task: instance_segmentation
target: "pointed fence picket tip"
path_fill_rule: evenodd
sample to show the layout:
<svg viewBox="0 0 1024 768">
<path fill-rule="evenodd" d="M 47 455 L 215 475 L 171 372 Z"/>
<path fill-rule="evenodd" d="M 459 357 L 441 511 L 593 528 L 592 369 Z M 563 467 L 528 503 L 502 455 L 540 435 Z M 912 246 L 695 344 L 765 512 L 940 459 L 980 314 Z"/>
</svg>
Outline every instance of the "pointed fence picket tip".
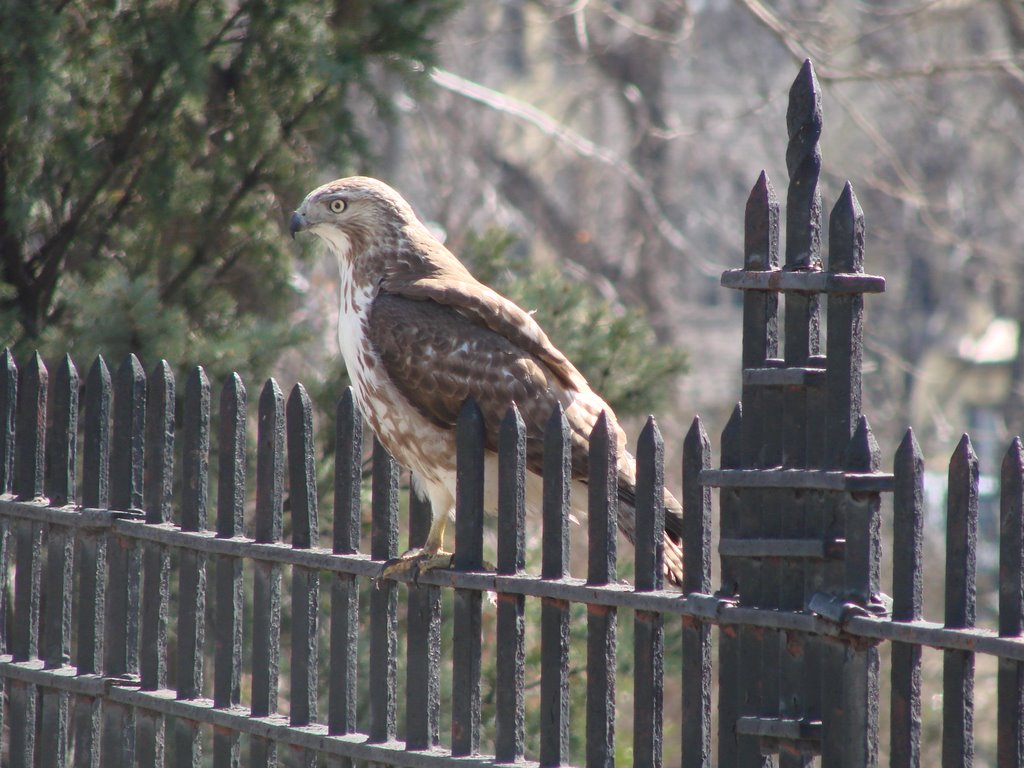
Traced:
<svg viewBox="0 0 1024 768">
<path fill-rule="evenodd" d="M 780 204 L 772 184 L 766 172 L 762 170 L 748 197 L 745 210 L 744 229 L 744 268 L 748 270 L 768 270 L 779 267 Z"/>
<path fill-rule="evenodd" d="M 189 382 L 196 382 L 196 384 L 209 384 L 209 379 L 203 366 L 199 365 L 195 365 L 190 371 L 186 381 L 186 388 Z"/>
<path fill-rule="evenodd" d="M 350 385 L 345 388 L 338 399 L 337 406 L 339 410 L 343 408 L 348 412 L 358 413 L 358 408 L 355 401 L 354 388 Z M 268 382 L 273 381 L 271 378 Z"/>
<path fill-rule="evenodd" d="M 847 181 L 840 196 L 832 210 L 829 221 L 829 271 L 833 273 L 864 273 L 864 261 L 865 225 L 863 211 L 849 181 Z"/>
<path fill-rule="evenodd" d="M 35 351 L 32 355 L 28 363 L 20 370 L 26 381 L 34 383 L 44 383 L 48 381 L 49 373 L 47 368 L 39 352 Z"/>
<path fill-rule="evenodd" d="M 920 448 L 912 427 L 908 427 L 905 432 L 897 450 L 897 455 L 902 451 L 910 451 L 916 454 L 920 454 Z"/>
<path fill-rule="evenodd" d="M 545 434 L 555 431 L 560 431 L 567 428 L 563 406 L 557 402 L 552 410 L 546 425 Z"/>
<path fill-rule="evenodd" d="M 87 389 L 92 386 L 96 386 L 104 388 L 109 388 L 111 381 L 111 376 L 109 368 L 103 356 L 99 353 L 96 357 L 87 374 Z"/>
<path fill-rule="evenodd" d="M 978 461 L 973 445 L 968 433 L 964 432 L 951 457 L 950 466 L 951 472 L 954 465 L 958 466 L 977 465 Z"/>
<path fill-rule="evenodd" d="M 260 403 L 262 407 L 270 408 L 283 403 L 283 393 L 277 381 L 272 376 L 265 381 L 260 393 Z"/>
<path fill-rule="evenodd" d="M 663 446 L 663 439 L 656 419 L 653 415 L 649 415 L 642 430 L 638 439 L 638 454 L 641 445 L 646 444 L 653 446 Z"/>
<path fill-rule="evenodd" d="M 483 429 L 484 425 L 483 415 L 475 399 L 471 397 L 465 400 L 460 408 L 457 418 L 457 425 L 466 425 L 460 429 Z"/>
<path fill-rule="evenodd" d="M 304 419 L 307 412 L 311 414 L 312 408 L 312 401 L 306 389 L 303 384 L 300 382 L 295 384 L 289 394 L 287 405 L 287 413 L 289 418 Z"/>
<path fill-rule="evenodd" d="M 523 438 L 525 441 L 525 423 L 522 418 L 521 413 L 514 401 L 506 411 L 501 423 L 500 428 L 501 433 L 505 434 L 507 430 L 511 434 L 513 430 L 517 433 L 522 430 L 523 432 Z"/>
<path fill-rule="evenodd" d="M 1024 445 L 1020 436 L 1015 436 L 1004 455 L 1002 463 L 1002 471 L 1004 478 L 1008 476 L 1007 473 L 1024 473 Z"/>
<path fill-rule="evenodd" d="M 133 353 L 129 353 L 118 368 L 117 375 L 119 381 L 123 382 L 145 380 L 145 371 L 138 357 Z"/>
<path fill-rule="evenodd" d="M 806 59 L 803 64 L 791 87 L 789 94 L 789 104 L 787 112 L 787 126 L 792 136 L 796 130 L 805 124 L 816 125 L 816 132 L 820 134 L 822 118 L 821 99 L 821 90 L 811 59 Z"/>
<path fill-rule="evenodd" d="M 602 409 L 598 416 L 590 433 L 589 438 L 592 443 L 597 438 L 610 438 L 612 433 L 608 413 L 606 410 Z"/>
<path fill-rule="evenodd" d="M 637 440 L 637 446 L 636 457 L 638 469 L 638 487 L 641 480 L 641 474 L 645 472 L 648 477 L 652 472 L 664 472 L 660 465 L 664 458 L 665 444 L 660 429 L 654 416 L 649 415 Z"/>
<path fill-rule="evenodd" d="M 66 374 L 69 374 L 73 372 L 75 378 L 78 378 L 78 371 L 70 354 L 66 352 L 58 366 L 58 372 L 62 372 Z"/>
<path fill-rule="evenodd" d="M 861 415 L 856 428 L 848 444 L 844 464 L 848 471 L 869 473 L 877 471 L 879 466 L 880 449 L 877 442 L 870 428 L 866 415 Z"/>
<path fill-rule="evenodd" d="M 708 450 L 710 447 L 710 442 L 700 416 L 696 415 L 693 419 L 684 440 L 684 451 L 688 449 L 695 450 Z"/>
</svg>

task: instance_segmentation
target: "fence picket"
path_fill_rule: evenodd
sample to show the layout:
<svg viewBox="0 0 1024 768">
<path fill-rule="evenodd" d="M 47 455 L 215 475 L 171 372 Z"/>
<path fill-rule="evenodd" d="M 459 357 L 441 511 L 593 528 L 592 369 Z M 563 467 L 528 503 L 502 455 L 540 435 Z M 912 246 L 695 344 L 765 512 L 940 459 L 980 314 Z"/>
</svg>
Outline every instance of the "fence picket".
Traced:
<svg viewBox="0 0 1024 768">
<path fill-rule="evenodd" d="M 439 742 L 440 674 L 441 639 L 441 596 L 439 586 L 411 583 L 408 588 L 407 666 L 406 689 L 406 748 L 412 750 L 422 750 L 436 747 Z M 417 549 L 425 543 L 432 521 L 430 501 L 416 493 L 414 479 L 410 484 L 409 511 L 409 549 Z"/>
<path fill-rule="evenodd" d="M 922 618 L 924 510 L 924 460 L 912 430 L 908 429 L 897 451 L 894 463 L 895 487 L 893 505 L 893 551 L 900 554 L 893 558 L 893 621 L 916 621 Z M 892 647 L 891 674 L 891 713 L 890 734 L 891 750 L 890 763 L 893 768 L 916 768 L 920 765 L 921 747 L 921 646 L 911 643 L 895 642 Z"/>
<path fill-rule="evenodd" d="M 110 506 L 115 510 L 137 516 L 142 506 L 146 399 L 146 375 L 135 355 L 129 355 L 119 368 L 114 379 L 114 399 L 109 478 Z M 108 571 L 104 649 L 104 674 L 133 683 L 139 672 L 139 621 L 141 564 L 138 542 L 113 534 L 108 539 L 107 555 Z M 135 709 L 120 703 L 108 702 L 104 707 L 104 723 L 102 737 L 103 759 L 115 764 L 132 765 L 135 758 Z"/>
<path fill-rule="evenodd" d="M 194 367 L 186 382 L 183 416 L 182 481 L 180 527 L 183 532 L 197 532 L 206 530 L 208 520 L 208 502 L 211 390 L 209 381 L 202 367 Z M 195 699 L 202 696 L 207 585 L 207 558 L 205 553 L 186 548 L 180 552 L 177 631 L 178 640 L 177 661 L 177 698 L 181 700 Z M 175 764 L 177 768 L 199 768 L 202 764 L 202 741 L 198 725 L 181 717 L 174 720 L 175 740 Z"/>
<path fill-rule="evenodd" d="M 107 535 L 86 530 L 79 534 L 75 556 L 75 569 L 78 573 L 78 605 L 76 665 L 79 675 L 91 675 L 101 671 L 104 654 L 104 637 L 103 632 L 106 596 L 107 560 Z M 98 356 L 91 367 L 86 380 L 82 444 L 83 463 L 81 492 L 83 509 L 105 508 L 108 504 L 110 431 L 112 392 L 111 376 L 103 358 Z M 79 694 L 74 704 L 74 768 L 92 768 L 99 763 L 102 720 L 101 699 Z"/>
<path fill-rule="evenodd" d="M 825 431 L 828 437 L 825 444 L 828 452 L 827 466 L 839 466 L 842 457 L 839 452 L 843 450 L 854 431 L 861 413 L 863 340 L 862 333 L 864 299 L 861 293 L 830 295 L 827 310 L 827 344 L 828 354 L 826 368 L 827 386 Z M 829 223 L 829 261 L 828 268 L 830 273 L 863 273 L 864 241 L 865 224 L 863 212 L 851 185 L 848 181 L 831 212 Z"/>
<path fill-rule="evenodd" d="M 75 476 L 76 468 L 79 376 L 70 356 L 64 356 L 57 370 L 54 383 L 52 419 L 48 445 L 48 473 L 46 479 L 46 492 L 52 506 L 62 506 L 75 502 Z M 42 656 L 50 668 L 58 668 L 70 662 L 72 586 L 74 547 L 74 538 L 70 530 L 63 526 L 51 526 L 48 536 L 46 598 L 47 613 L 44 627 Z"/>
<path fill-rule="evenodd" d="M 163 359 L 150 373 L 147 394 L 146 457 L 144 475 L 145 523 L 153 525 L 161 525 L 171 520 L 171 498 L 173 485 L 174 416 L 175 390 L 173 374 L 167 362 Z M 170 563 L 170 553 L 164 544 L 147 542 L 143 548 L 143 587 L 146 598 L 142 604 L 140 662 L 141 690 L 156 690 L 166 688 L 167 682 L 166 666 Z M 166 745 L 166 718 L 163 714 L 143 711 L 138 714 L 138 759 L 142 765 L 163 765 Z"/>
<path fill-rule="evenodd" d="M 1005 454 L 1001 468 L 1000 503 L 999 636 L 1019 638 L 1024 633 L 1024 449 L 1020 437 L 1016 437 Z M 1024 763 L 1024 663 L 1000 658 L 998 663 L 997 768 L 1020 768 Z"/>
<path fill-rule="evenodd" d="M 283 392 L 272 377 L 265 382 L 258 404 L 258 421 L 254 537 L 257 542 L 275 544 L 281 541 L 283 533 L 285 406 Z M 253 570 L 252 667 L 252 689 L 251 712 L 254 717 L 267 717 L 277 712 L 280 655 L 282 566 L 277 563 L 255 561 Z M 255 765 L 276 765 L 279 756 L 276 741 L 254 736 L 250 743 L 250 764 Z"/>
<path fill-rule="evenodd" d="M 569 738 L 569 603 L 561 598 L 541 598 L 540 766 L 555 766 L 564 764 L 568 760 Z M 542 562 L 541 577 L 547 579 L 562 579 L 568 572 L 569 540 L 570 449 L 569 428 L 562 409 L 558 404 L 547 423 L 544 438 Z"/>
<path fill-rule="evenodd" d="M 685 511 L 683 545 L 685 571 L 683 593 L 711 594 L 711 488 L 701 484 L 700 472 L 711 467 L 711 452 L 709 440 L 700 419 L 695 418 L 683 442 L 683 507 Z M 712 677 L 711 640 L 711 626 L 705 622 L 684 619 L 682 631 L 682 731 L 683 766 L 708 768 L 711 764 L 711 693 L 709 683 Z"/>
<path fill-rule="evenodd" d="M 318 660 L 318 625 L 320 577 L 318 569 L 294 566 L 292 570 L 292 617 L 290 695 L 290 725 L 304 726 L 317 722 Z M 304 387 L 297 383 L 289 396 L 287 407 L 287 433 L 292 532 L 292 548 L 307 549 L 318 546 L 318 513 L 312 415 L 312 403 Z M 312 751 L 305 751 L 299 755 L 300 763 L 311 767 L 316 765 L 316 754 Z"/>
<path fill-rule="evenodd" d="M 18 498 L 29 501 L 42 496 L 48 373 L 37 352 L 19 373 L 16 435 L 14 492 Z M 16 661 L 28 661 L 37 657 L 39 648 L 41 583 L 43 555 L 43 526 L 39 521 L 21 520 L 14 525 L 15 551 L 14 616 L 11 638 L 12 657 Z M 37 686 L 21 681 L 11 681 L 8 694 L 11 708 L 11 758 L 14 768 L 34 765 L 36 743 L 36 719 L 39 700 Z"/>
<path fill-rule="evenodd" d="M 74 552 L 75 536 L 70 528 L 51 524 L 47 537 L 46 577 L 44 592 L 46 597 L 41 654 L 48 668 L 61 669 L 70 661 Z M 65 355 L 56 371 L 52 403 L 52 426 L 48 433 L 47 452 L 48 473 L 44 480 L 51 507 L 74 503 L 77 442 L 78 399 L 79 376 L 70 356 Z M 45 768 L 63 768 L 67 763 L 70 694 L 66 691 L 43 688 L 41 694 L 40 764 Z"/>
<path fill-rule="evenodd" d="M 664 618 L 661 613 L 637 609 L 634 614 L 634 759 L 637 764 L 661 767 L 663 759 L 663 723 L 662 719 L 664 648 Z M 637 592 L 660 590 L 663 585 L 663 553 L 664 507 L 661 490 L 664 486 L 664 442 L 654 418 L 649 416 L 637 442 L 637 469 L 635 551 L 635 588 Z"/>
<path fill-rule="evenodd" d="M 370 720 L 368 734 L 371 742 L 385 742 L 394 738 L 396 733 L 397 627 L 397 583 L 389 579 L 377 579 L 370 592 L 370 637 L 369 704 Z M 398 466 L 376 438 L 373 451 L 371 530 L 371 559 L 382 562 L 398 556 Z"/>
<path fill-rule="evenodd" d="M 238 373 L 233 373 L 222 386 L 218 419 L 218 485 L 216 519 L 216 538 L 228 539 L 242 534 L 245 494 L 247 392 Z M 232 708 L 240 704 L 241 672 L 242 616 L 244 602 L 242 560 L 232 555 L 220 554 L 215 557 L 215 610 L 213 615 L 214 659 L 213 704 L 219 708 Z M 240 740 L 238 732 L 215 728 L 213 742 L 213 763 L 216 768 L 237 767 L 240 763 Z"/>
<path fill-rule="evenodd" d="M 975 585 L 979 465 L 969 437 L 965 434 L 955 450 L 949 466 L 947 508 L 945 602 L 945 626 L 949 628 L 969 628 L 974 626 L 976 598 Z M 945 650 L 943 661 L 943 704 L 942 767 L 947 768 L 973 765 L 973 702 L 975 655 L 970 651 Z"/>
<path fill-rule="evenodd" d="M 878 698 L 875 693 L 878 689 L 878 648 L 873 644 L 864 648 L 846 647 L 842 664 L 842 686 L 843 708 L 840 735 L 845 765 L 873 768 L 878 762 Z M 844 494 L 842 505 L 846 528 L 846 545 L 845 556 L 846 574 L 845 595 L 858 605 L 871 606 L 880 591 L 879 570 L 880 524 L 879 517 L 880 495 L 874 494 Z M 879 450 L 866 418 L 862 414 L 848 446 L 846 469 L 851 472 L 875 473 L 879 464 Z"/>
<path fill-rule="evenodd" d="M 499 593 L 497 597 L 496 638 L 497 647 L 496 660 L 495 720 L 496 732 L 495 755 L 497 760 L 510 763 L 520 760 L 524 754 L 525 709 L 524 696 L 525 670 L 525 596 L 517 594 Z M 526 496 L 526 427 L 518 410 L 513 403 L 502 420 L 499 436 L 499 473 L 497 570 L 498 574 L 517 575 L 525 568 Z"/>
<path fill-rule="evenodd" d="M 453 622 L 452 751 L 454 756 L 467 756 L 479 752 L 480 709 L 481 591 L 456 589 L 454 596 Z M 452 566 L 456 571 L 474 571 L 483 569 L 483 522 L 485 441 L 483 416 L 474 400 L 467 400 L 461 408 L 457 422 L 457 456 L 456 543 Z"/>
<path fill-rule="evenodd" d="M 330 665 L 332 672 L 329 679 L 328 729 L 331 734 L 343 735 L 357 731 L 357 690 L 359 611 L 359 584 L 352 574 L 335 574 L 332 579 L 330 633 Z M 336 409 L 334 526 L 333 533 L 333 552 L 340 554 L 354 554 L 360 547 L 363 431 L 362 417 L 355 402 L 353 389 L 349 386 L 338 401 Z M 352 760 L 340 756 L 332 763 L 338 768 L 351 768 Z"/>
<path fill-rule="evenodd" d="M 614 607 L 589 604 L 587 608 L 587 656 L 586 765 L 591 766 L 613 766 L 615 762 L 615 697 L 617 612 Z M 606 413 L 602 411 L 590 435 L 588 493 L 588 584 L 602 586 L 616 581 L 618 519 L 618 461 L 615 439 Z"/>
</svg>

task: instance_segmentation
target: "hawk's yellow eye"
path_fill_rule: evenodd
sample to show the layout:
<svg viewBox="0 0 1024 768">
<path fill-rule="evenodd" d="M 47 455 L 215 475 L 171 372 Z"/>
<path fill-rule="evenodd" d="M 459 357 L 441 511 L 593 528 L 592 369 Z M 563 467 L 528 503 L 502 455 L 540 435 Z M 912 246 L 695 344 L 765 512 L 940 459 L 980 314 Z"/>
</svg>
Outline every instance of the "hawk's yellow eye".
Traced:
<svg viewBox="0 0 1024 768">
<path fill-rule="evenodd" d="M 332 212 L 336 214 L 340 214 L 342 212 L 346 209 L 346 204 L 344 200 L 340 199 L 334 199 L 329 203 L 329 207 Z"/>
</svg>

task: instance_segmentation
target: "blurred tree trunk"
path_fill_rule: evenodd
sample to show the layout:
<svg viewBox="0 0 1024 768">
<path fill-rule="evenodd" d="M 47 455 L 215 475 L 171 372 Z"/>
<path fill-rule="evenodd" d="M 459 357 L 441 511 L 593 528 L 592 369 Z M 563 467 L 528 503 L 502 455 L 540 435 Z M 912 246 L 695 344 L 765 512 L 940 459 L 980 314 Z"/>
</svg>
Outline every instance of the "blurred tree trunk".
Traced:
<svg viewBox="0 0 1024 768">
<path fill-rule="evenodd" d="M 670 96 L 667 86 L 667 75 L 673 52 L 673 43 L 690 15 L 686 2 L 637 3 L 625 4 L 621 13 L 636 23 L 627 35 L 622 33 L 622 19 L 596 18 L 596 12 L 580 17 L 586 6 L 560 16 L 559 25 L 562 39 L 571 50 L 593 64 L 601 75 L 611 83 L 622 107 L 630 129 L 628 161 L 648 186 L 655 200 L 664 202 L 678 180 L 672 176 L 667 135 L 670 131 Z M 674 281 L 666 281 L 665 265 L 675 260 L 669 258 L 669 246 L 659 232 L 658 224 L 638 191 L 630 188 L 627 217 L 632 229 L 626 251 L 611 268 L 611 277 L 631 284 L 647 306 L 658 337 L 664 339 L 669 336 L 672 319 L 667 307 L 668 291 L 674 287 Z M 685 295 L 691 269 L 684 259 L 684 274 L 678 277 L 678 287 Z"/>
</svg>

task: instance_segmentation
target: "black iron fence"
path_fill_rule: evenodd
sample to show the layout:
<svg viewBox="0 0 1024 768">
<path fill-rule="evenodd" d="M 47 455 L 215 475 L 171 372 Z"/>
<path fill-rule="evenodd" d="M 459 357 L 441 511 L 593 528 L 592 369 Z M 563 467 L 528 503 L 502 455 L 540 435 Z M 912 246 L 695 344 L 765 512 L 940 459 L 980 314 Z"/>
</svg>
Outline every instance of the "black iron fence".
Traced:
<svg viewBox="0 0 1024 768">
<path fill-rule="evenodd" d="M 909 431 L 890 474 L 879 471 L 879 453 L 861 409 L 862 294 L 882 291 L 884 279 L 863 273 L 863 215 L 848 184 L 830 214 L 827 267 L 821 262 L 820 93 L 808 63 L 790 91 L 786 251 L 779 265 L 780 206 L 764 174 L 747 203 L 744 266 L 723 274 L 722 285 L 744 291 L 743 397 L 722 435 L 720 467 L 713 470 L 708 438 L 696 419 L 683 442 L 686 577 L 683 592 L 663 589 L 660 558 L 663 441 L 652 419 L 639 438 L 635 573 L 630 585 L 616 576 L 614 448 L 601 421 L 592 440 L 587 578 L 568 575 L 567 432 L 557 411 L 548 429 L 540 574 L 526 572 L 523 424 L 512 409 L 502 425 L 495 571 L 483 569 L 483 425 L 472 403 L 460 415 L 455 559 L 451 571 L 431 571 L 407 587 L 389 579 L 365 588 L 399 547 L 399 471 L 379 445 L 373 449 L 370 545 L 362 540 L 362 422 L 348 393 L 338 403 L 331 548 L 320 546 L 311 402 L 299 384 L 286 400 L 273 379 L 262 388 L 256 416 L 254 508 L 247 514 L 247 392 L 237 375 L 221 387 L 216 439 L 211 438 L 211 386 L 200 369 L 190 375 L 180 398 L 169 366 L 162 362 L 147 376 L 133 356 L 112 376 L 99 358 L 82 385 L 70 358 L 59 362 L 52 381 L 41 359 L 0 358 L 0 666 L 3 760 L 11 766 L 201 766 L 260 765 L 370 762 L 400 766 L 568 764 L 571 618 L 573 605 L 586 605 L 585 764 L 612 765 L 616 754 L 616 656 L 632 654 L 632 763 L 662 764 L 665 622 L 682 620 L 681 764 L 873 766 L 879 762 L 880 645 L 890 643 L 890 765 L 920 765 L 922 648 L 942 650 L 942 765 L 972 764 L 974 659 L 978 653 L 998 658 L 998 725 L 998 765 L 1021 766 L 1024 752 L 1024 586 L 1022 516 L 1024 457 L 1017 439 L 1002 464 L 998 633 L 974 628 L 978 463 L 965 436 L 950 464 L 945 567 L 945 618 L 938 624 L 922 616 L 923 461 Z M 894 568 L 890 602 L 880 584 L 880 498 L 893 491 Z M 540 634 L 539 706 L 526 707 L 525 639 Z M 720 588 L 711 583 L 711 488 L 720 488 Z M 430 511 L 412 495 L 408 513 L 410 546 L 425 539 Z M 619 609 L 633 613 L 632 648 L 616 647 Z M 450 736 L 440 738 L 442 676 L 450 675 Z M 442 621 L 452 621 L 451 671 L 441 670 Z M 526 724 L 540 721 L 535 763 L 524 759 Z M 484 593 L 496 593 L 492 634 L 484 637 L 482 617 Z M 208 520 L 211 444 L 216 450 L 216 510 Z M 482 661 L 492 664 L 493 697 L 481 702 Z M 540 602 L 539 626 L 527 626 L 526 600 Z M 819 326 L 826 295 L 827 353 L 822 355 Z M 493 736 L 481 741 L 482 715 L 493 724 Z M 717 734 L 712 733 L 712 690 L 717 690 Z M 780 293 L 784 298 L 784 333 L 778 331 Z M 451 589 L 450 617 L 441 597 Z"/>
</svg>

